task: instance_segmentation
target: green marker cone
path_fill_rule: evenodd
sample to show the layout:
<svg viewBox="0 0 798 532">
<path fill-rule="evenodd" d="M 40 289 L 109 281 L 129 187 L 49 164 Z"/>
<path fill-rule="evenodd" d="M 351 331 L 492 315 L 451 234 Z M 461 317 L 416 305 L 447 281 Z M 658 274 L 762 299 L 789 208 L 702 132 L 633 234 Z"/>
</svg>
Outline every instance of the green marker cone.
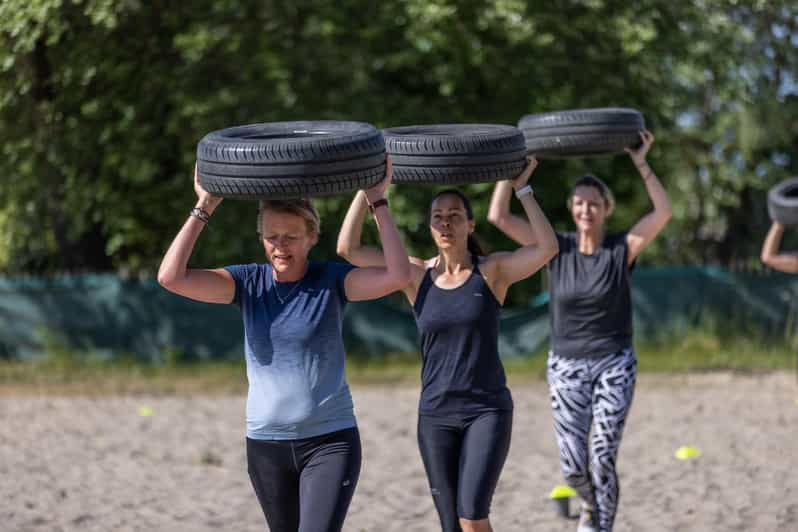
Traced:
<svg viewBox="0 0 798 532">
<path fill-rule="evenodd" d="M 152 408 L 148 406 L 140 406 L 138 410 L 139 416 L 142 417 L 149 417 L 153 416 L 154 412 Z"/>
</svg>

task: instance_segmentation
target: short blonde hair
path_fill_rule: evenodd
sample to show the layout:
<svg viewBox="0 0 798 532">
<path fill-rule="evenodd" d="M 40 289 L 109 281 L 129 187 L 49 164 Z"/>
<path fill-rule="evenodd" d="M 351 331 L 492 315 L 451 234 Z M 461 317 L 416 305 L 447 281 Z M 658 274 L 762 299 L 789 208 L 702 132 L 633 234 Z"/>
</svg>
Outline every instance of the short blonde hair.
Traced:
<svg viewBox="0 0 798 532">
<path fill-rule="evenodd" d="M 304 219 L 307 225 L 308 233 L 318 235 L 320 232 L 320 217 L 310 198 L 300 198 L 296 199 L 272 200 L 260 200 L 258 205 L 257 226 L 257 234 L 262 237 L 263 229 L 263 213 L 266 211 L 293 214 Z"/>
<path fill-rule="evenodd" d="M 615 205 L 615 200 L 612 192 L 605 182 L 599 178 L 591 174 L 586 174 L 578 179 L 574 184 L 567 200 L 567 206 L 570 211 L 572 204 L 572 199 L 578 187 L 591 187 L 597 190 L 604 201 L 608 216 L 614 211 Z"/>
</svg>

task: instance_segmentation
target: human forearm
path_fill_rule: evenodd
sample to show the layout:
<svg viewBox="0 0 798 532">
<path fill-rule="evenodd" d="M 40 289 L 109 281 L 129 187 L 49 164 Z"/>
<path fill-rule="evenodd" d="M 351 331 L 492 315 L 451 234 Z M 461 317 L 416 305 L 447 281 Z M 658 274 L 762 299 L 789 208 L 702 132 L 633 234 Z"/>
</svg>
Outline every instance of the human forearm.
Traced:
<svg viewBox="0 0 798 532">
<path fill-rule="evenodd" d="M 778 222 L 774 222 L 769 230 L 763 245 L 761 253 L 761 258 L 763 263 L 768 264 L 779 252 L 779 250 L 784 231 L 784 226 Z"/>
<path fill-rule="evenodd" d="M 161 263 L 158 274 L 159 283 L 172 292 L 200 301 L 211 303 L 229 303 L 234 296 L 235 285 L 231 275 L 225 269 L 209 270 L 188 269 L 187 265 L 199 235 L 222 199 L 205 191 L 199 183 L 195 165 L 194 184 L 198 199 L 195 208 L 169 247 Z"/>
<path fill-rule="evenodd" d="M 354 264 L 358 265 L 358 255 L 363 250 L 362 241 L 362 231 L 366 216 L 368 204 L 366 196 L 363 191 L 358 191 L 353 200 L 347 212 L 341 227 L 338 238 L 336 251 L 341 256 Z"/>
<path fill-rule="evenodd" d="M 558 253 L 559 247 L 556 236 L 548 220 L 531 193 L 523 193 L 519 199 L 527 216 L 527 231 L 534 236 L 535 243 L 524 245 L 511 253 L 498 253 L 494 255 L 498 274 L 496 278 L 500 293 L 512 284 L 528 277 L 537 271 Z"/>
<path fill-rule="evenodd" d="M 774 222 L 769 231 L 763 244 L 761 255 L 762 262 L 773 269 L 789 273 L 798 273 L 798 256 L 792 253 L 785 253 L 780 250 L 783 235 L 785 228 L 780 222 Z"/>
<path fill-rule="evenodd" d="M 672 208 L 666 191 L 662 184 L 648 162 L 644 160 L 639 164 L 635 162 L 637 168 L 642 178 L 649 197 L 654 207 L 654 211 L 658 216 L 666 221 L 672 216 Z"/>
<path fill-rule="evenodd" d="M 378 226 L 383 252 L 386 270 L 388 275 L 392 281 L 396 283 L 398 289 L 402 288 L 410 281 L 410 266 L 408 256 L 402 241 L 398 230 L 387 206 L 381 206 L 375 209 L 375 218 Z"/>
<path fill-rule="evenodd" d="M 510 211 L 509 205 L 513 192 L 513 182 L 509 180 L 498 182 L 492 195 L 487 217 L 488 221 L 497 227 L 510 238 L 522 245 L 533 245 L 536 241 L 536 237 L 534 231 L 530 231 L 528 222 L 521 217 L 513 215 Z"/>
<path fill-rule="evenodd" d="M 157 280 L 162 286 L 167 287 L 185 278 L 187 273 L 187 265 L 197 240 L 200 234 L 205 227 L 205 223 L 198 218 L 192 215 L 186 221 L 177 235 L 172 242 L 163 258 L 159 268 Z"/>
<path fill-rule="evenodd" d="M 531 235 L 531 242 L 526 246 L 536 245 L 542 253 L 546 255 L 550 258 L 557 254 L 558 250 L 558 242 L 554 231 L 550 223 L 532 194 L 525 194 L 521 196 L 520 201 L 527 216 L 528 222 L 527 226 L 529 235 Z"/>
<path fill-rule="evenodd" d="M 488 221 L 495 225 L 510 214 L 509 204 L 513 190 L 512 181 L 508 180 L 497 182 L 492 195 L 487 216 Z"/>
</svg>

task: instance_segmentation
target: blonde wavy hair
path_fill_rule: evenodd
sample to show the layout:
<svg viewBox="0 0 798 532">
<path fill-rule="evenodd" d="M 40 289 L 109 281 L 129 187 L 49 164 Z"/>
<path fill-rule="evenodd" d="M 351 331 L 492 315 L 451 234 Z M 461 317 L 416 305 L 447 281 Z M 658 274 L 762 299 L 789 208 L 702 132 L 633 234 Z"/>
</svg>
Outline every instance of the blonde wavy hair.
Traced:
<svg viewBox="0 0 798 532">
<path fill-rule="evenodd" d="M 579 187 L 591 187 L 597 190 L 604 201 L 608 216 L 614 211 L 615 205 L 615 199 L 613 193 L 604 181 L 597 177 L 591 174 L 586 174 L 578 179 L 574 184 L 569 195 L 566 203 L 570 212 L 572 205 L 572 200 L 576 190 Z"/>
<path fill-rule="evenodd" d="M 263 231 L 263 213 L 266 211 L 293 214 L 304 219 L 307 226 L 308 234 L 320 235 L 320 217 L 318 212 L 310 198 L 300 198 L 298 199 L 270 200 L 259 200 L 257 219 L 257 234 L 262 237 Z"/>
</svg>

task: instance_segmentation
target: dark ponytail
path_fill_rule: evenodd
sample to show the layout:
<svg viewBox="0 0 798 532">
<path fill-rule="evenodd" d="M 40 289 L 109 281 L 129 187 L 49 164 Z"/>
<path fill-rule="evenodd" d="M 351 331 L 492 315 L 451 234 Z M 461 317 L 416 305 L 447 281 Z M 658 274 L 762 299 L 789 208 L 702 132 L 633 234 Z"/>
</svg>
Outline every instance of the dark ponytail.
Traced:
<svg viewBox="0 0 798 532">
<path fill-rule="evenodd" d="M 485 256 L 486 254 L 483 250 L 483 246 L 479 237 L 474 233 L 468 234 L 467 243 L 467 249 L 471 255 L 479 257 Z"/>
<path fill-rule="evenodd" d="M 470 202 L 466 195 L 459 190 L 451 188 L 440 191 L 431 200 L 430 205 L 436 201 L 439 197 L 446 195 L 453 195 L 459 198 L 463 204 L 468 221 L 474 220 L 473 210 Z M 477 236 L 475 232 L 469 234 L 467 240 L 467 250 L 474 256 L 486 256 L 485 248 L 480 237 Z M 428 224 L 429 222 L 429 214 L 428 216 Z"/>
</svg>

